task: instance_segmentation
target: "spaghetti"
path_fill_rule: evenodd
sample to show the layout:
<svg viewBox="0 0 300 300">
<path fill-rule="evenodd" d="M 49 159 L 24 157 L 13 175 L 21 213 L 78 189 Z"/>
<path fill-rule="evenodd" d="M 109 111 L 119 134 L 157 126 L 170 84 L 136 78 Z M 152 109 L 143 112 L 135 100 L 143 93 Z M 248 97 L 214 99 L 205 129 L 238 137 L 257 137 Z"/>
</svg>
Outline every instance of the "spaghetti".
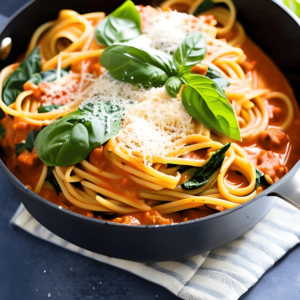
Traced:
<svg viewBox="0 0 300 300">
<path fill-rule="evenodd" d="M 168 95 L 164 87 L 144 90 L 112 78 L 99 63 L 99 59 L 105 48 L 95 40 L 96 27 L 105 19 L 105 14 L 100 12 L 81 15 L 71 10 L 61 10 L 57 20 L 45 23 L 34 32 L 25 55 L 27 58 L 36 46 L 40 47 L 42 72 L 57 69 L 55 80 L 36 84 L 32 80 L 27 81 L 15 101 L 9 105 L 0 98 L 0 107 L 7 115 L 1 122 L 7 131 L 0 144 L 4 150 L 6 163 L 18 178 L 38 194 L 52 202 L 85 215 L 127 224 L 168 224 L 190 220 L 235 207 L 251 199 L 270 184 L 280 179 L 300 157 L 294 147 L 299 141 L 290 127 L 300 125 L 297 120 L 298 109 L 290 88 L 281 74 L 273 64 L 247 37 L 242 26 L 236 19 L 236 10 L 231 0 L 212 0 L 214 4 L 224 3 L 228 8 L 217 6 L 197 14 L 203 1 L 169 0 L 162 3 L 160 10 L 150 7 L 136 6 L 142 21 L 141 36 L 126 43 L 148 51 L 162 51 L 169 54 L 174 52 L 188 33 L 201 31 L 206 41 L 206 54 L 202 62 L 191 68 L 194 74 L 206 75 L 209 70 L 228 82 L 223 88 L 233 109 L 240 128 L 241 141 L 236 141 L 192 118 L 181 103 L 182 88 L 175 99 Z M 70 166 L 47 166 L 41 163 L 34 147 L 30 152 L 27 147 L 20 155 L 15 154 L 16 144 L 24 142 L 31 129 L 38 130 L 75 111 L 88 103 L 97 103 L 102 101 L 115 103 L 124 109 L 121 130 L 100 147 L 94 147 L 90 155 L 80 162 Z M 0 75 L 0 86 L 1 94 L 8 78 L 21 64 L 16 63 L 3 69 Z M 189 189 L 186 183 L 208 168 L 208 164 L 215 166 L 197 187 Z M 49 105 L 57 105 L 53 110 L 40 113 L 40 109 Z M 56 196 L 52 193 L 55 184 L 62 192 Z M 60 71 L 69 67 L 72 71 L 61 77 Z M 222 158 L 220 165 L 213 162 Z M 278 89 L 278 78 L 282 83 Z M 272 74 L 273 82 L 267 74 Z M 258 181 L 259 176 L 265 179 Z"/>
</svg>

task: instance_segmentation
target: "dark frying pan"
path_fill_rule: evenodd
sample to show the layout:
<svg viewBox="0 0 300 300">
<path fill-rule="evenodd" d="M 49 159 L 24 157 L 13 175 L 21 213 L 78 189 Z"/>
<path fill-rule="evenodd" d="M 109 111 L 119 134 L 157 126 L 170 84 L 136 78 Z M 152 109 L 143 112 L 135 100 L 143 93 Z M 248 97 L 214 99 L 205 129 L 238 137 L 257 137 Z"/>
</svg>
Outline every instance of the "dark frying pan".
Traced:
<svg viewBox="0 0 300 300">
<path fill-rule="evenodd" d="M 234 240 L 255 225 L 269 210 L 277 199 L 276 195 L 282 198 L 287 197 L 299 203 L 300 160 L 291 171 L 280 180 L 250 201 L 238 207 L 203 218 L 179 224 L 160 226 L 132 226 L 103 221 L 86 217 L 59 207 L 35 194 L 17 180 L 0 160 L 0 166 L 13 185 L 19 190 L 21 200 L 29 212 L 43 225 L 54 233 L 72 243 L 94 252 L 118 258 L 139 261 L 158 261 L 171 260 L 189 256 L 209 250 Z M 288 13 L 270 0 L 235 0 L 239 19 L 248 34 L 274 61 L 281 69 L 290 82 L 295 92 L 296 97 L 300 98 L 300 57 L 299 53 L 300 45 L 300 23 L 293 15 Z M 6 37 L 12 37 L 12 50 L 7 59 L 0 63 L 0 69 L 14 61 L 20 53 L 24 51 L 33 32 L 40 24 L 56 18 L 60 9 L 70 8 L 82 13 L 94 11 L 104 11 L 108 13 L 121 4 L 123 0 L 100 1 L 88 0 L 55 0 L 49 1 L 37 0 L 27 4 L 13 16 L 0 34 L 0 42 Z M 146 4 L 150 2 L 142 0 L 137 3 Z"/>
</svg>

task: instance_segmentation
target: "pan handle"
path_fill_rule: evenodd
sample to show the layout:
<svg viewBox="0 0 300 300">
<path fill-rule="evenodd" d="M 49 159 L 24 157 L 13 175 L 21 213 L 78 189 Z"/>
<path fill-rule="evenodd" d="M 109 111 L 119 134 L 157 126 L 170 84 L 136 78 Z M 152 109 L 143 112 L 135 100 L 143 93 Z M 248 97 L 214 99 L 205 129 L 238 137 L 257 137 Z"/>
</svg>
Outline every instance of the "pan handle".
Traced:
<svg viewBox="0 0 300 300">
<path fill-rule="evenodd" d="M 300 210 L 300 159 L 293 168 L 281 179 L 269 187 L 266 191 L 268 196 L 275 196 L 279 197 L 294 206 Z"/>
</svg>

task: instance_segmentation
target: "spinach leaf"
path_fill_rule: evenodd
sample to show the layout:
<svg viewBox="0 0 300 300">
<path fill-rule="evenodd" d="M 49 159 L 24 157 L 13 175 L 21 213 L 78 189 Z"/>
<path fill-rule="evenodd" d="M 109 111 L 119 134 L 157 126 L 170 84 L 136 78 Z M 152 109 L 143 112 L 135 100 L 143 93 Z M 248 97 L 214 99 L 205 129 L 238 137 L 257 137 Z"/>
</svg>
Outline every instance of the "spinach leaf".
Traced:
<svg viewBox="0 0 300 300">
<path fill-rule="evenodd" d="M 33 129 L 28 135 L 25 141 L 26 142 L 19 143 L 15 145 L 15 151 L 17 156 L 19 156 L 26 148 L 30 153 L 34 147 L 35 136 L 35 132 Z"/>
<path fill-rule="evenodd" d="M 175 98 L 179 92 L 182 85 L 182 82 L 179 77 L 174 76 L 172 77 L 171 77 L 166 81 L 165 86 L 166 90 L 170 96 Z"/>
<path fill-rule="evenodd" d="M 23 91 L 23 87 L 24 83 L 28 81 L 33 75 L 33 74 L 41 72 L 41 56 L 39 47 L 36 47 L 23 62 L 21 62 L 19 66 L 15 69 L 13 73 L 9 75 L 5 82 L 2 93 L 2 98 L 6 105 L 10 105 L 15 102 L 18 95 Z"/>
<path fill-rule="evenodd" d="M 240 140 L 240 131 L 236 117 L 232 107 L 227 99 L 223 89 L 210 79 L 202 75 L 190 74 L 185 74 L 183 78 L 187 84 L 183 90 L 182 95 L 182 101 L 184 106 L 189 114 L 209 128 L 212 128 L 220 132 L 233 139 Z"/>
<path fill-rule="evenodd" d="M 199 168 L 194 168 L 197 169 L 193 177 L 181 185 L 183 189 L 189 190 L 198 188 L 206 184 L 215 171 L 216 171 L 221 167 L 224 160 L 225 154 L 226 152 L 229 148 L 231 144 L 232 143 L 228 143 L 214 153 L 203 167 Z"/>
<path fill-rule="evenodd" d="M 57 70 L 53 69 L 42 72 L 34 74 L 30 80 L 29 81 L 34 84 L 37 85 L 41 83 L 42 82 L 52 82 L 57 80 Z M 67 74 L 69 74 L 69 72 L 63 69 L 60 72 L 60 76 L 62 77 Z"/>
<path fill-rule="evenodd" d="M 193 14 L 196 16 L 201 13 L 206 11 L 212 8 L 216 5 L 212 0 L 204 0 L 198 7 Z"/>
<path fill-rule="evenodd" d="M 97 147 L 101 145 L 118 133 L 121 128 L 123 112 L 123 109 L 108 102 L 101 102 L 99 103 L 90 103 L 74 112 L 51 124 L 42 130 L 37 137 L 35 144 L 39 158 L 48 166 L 66 166 L 78 163 L 84 159 Z"/>
<path fill-rule="evenodd" d="M 46 113 L 51 111 L 54 110 L 58 109 L 62 106 L 64 105 L 43 105 L 45 106 L 40 106 L 38 109 L 38 113 Z"/>
<path fill-rule="evenodd" d="M 62 191 L 53 173 L 53 171 L 54 167 L 48 167 L 47 173 L 45 181 L 48 181 L 52 186 L 56 192 L 57 195 L 59 195 Z"/>
<path fill-rule="evenodd" d="M 180 76 L 187 72 L 189 72 L 193 66 L 201 62 L 206 54 L 206 42 L 203 36 L 200 32 L 194 32 L 187 35 L 187 36 L 175 52 L 173 56 L 173 61 L 178 71 L 178 75 Z"/>
<path fill-rule="evenodd" d="M 95 36 L 96 41 L 101 44 L 106 46 L 110 46 L 116 42 L 123 42 L 128 41 L 137 37 L 141 34 L 141 19 L 139 14 L 133 2 L 128 0 L 122 4 L 122 5 L 109 15 L 100 22 L 96 29 Z"/>
<path fill-rule="evenodd" d="M 221 87 L 228 87 L 230 83 L 224 78 L 222 77 L 220 73 L 209 67 L 206 74 L 206 78 L 207 77 L 211 79 L 217 84 Z"/>
<path fill-rule="evenodd" d="M 139 84 L 145 87 L 158 87 L 164 85 L 167 80 L 172 74 L 172 61 L 166 56 L 161 57 L 130 46 L 122 45 L 114 45 L 105 49 L 100 58 L 101 65 L 106 68 L 115 79 L 133 84 Z"/>
</svg>

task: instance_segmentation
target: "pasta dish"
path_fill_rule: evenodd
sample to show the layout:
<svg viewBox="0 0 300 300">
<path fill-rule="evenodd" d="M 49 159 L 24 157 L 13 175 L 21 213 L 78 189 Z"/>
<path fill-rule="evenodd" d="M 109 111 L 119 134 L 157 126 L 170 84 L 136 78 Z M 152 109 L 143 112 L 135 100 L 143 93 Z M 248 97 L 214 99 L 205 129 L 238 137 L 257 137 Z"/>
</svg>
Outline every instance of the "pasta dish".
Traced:
<svg viewBox="0 0 300 300">
<path fill-rule="evenodd" d="M 102 11 L 83 14 L 70 10 L 61 10 L 57 19 L 43 24 L 33 33 L 27 49 L 14 64 L 8 66 L 0 72 L 1 110 L 0 133 L 1 157 L 14 175 L 32 191 L 59 206 L 89 217 L 132 225 L 162 225 L 183 222 L 203 217 L 238 206 L 252 198 L 285 175 L 300 158 L 298 130 L 300 126 L 298 107 L 289 84 L 277 67 L 247 36 L 241 24 L 236 19 L 236 9 L 231 0 L 167 0 L 158 7 L 135 5 L 129 0 L 107 16 Z"/>
</svg>

